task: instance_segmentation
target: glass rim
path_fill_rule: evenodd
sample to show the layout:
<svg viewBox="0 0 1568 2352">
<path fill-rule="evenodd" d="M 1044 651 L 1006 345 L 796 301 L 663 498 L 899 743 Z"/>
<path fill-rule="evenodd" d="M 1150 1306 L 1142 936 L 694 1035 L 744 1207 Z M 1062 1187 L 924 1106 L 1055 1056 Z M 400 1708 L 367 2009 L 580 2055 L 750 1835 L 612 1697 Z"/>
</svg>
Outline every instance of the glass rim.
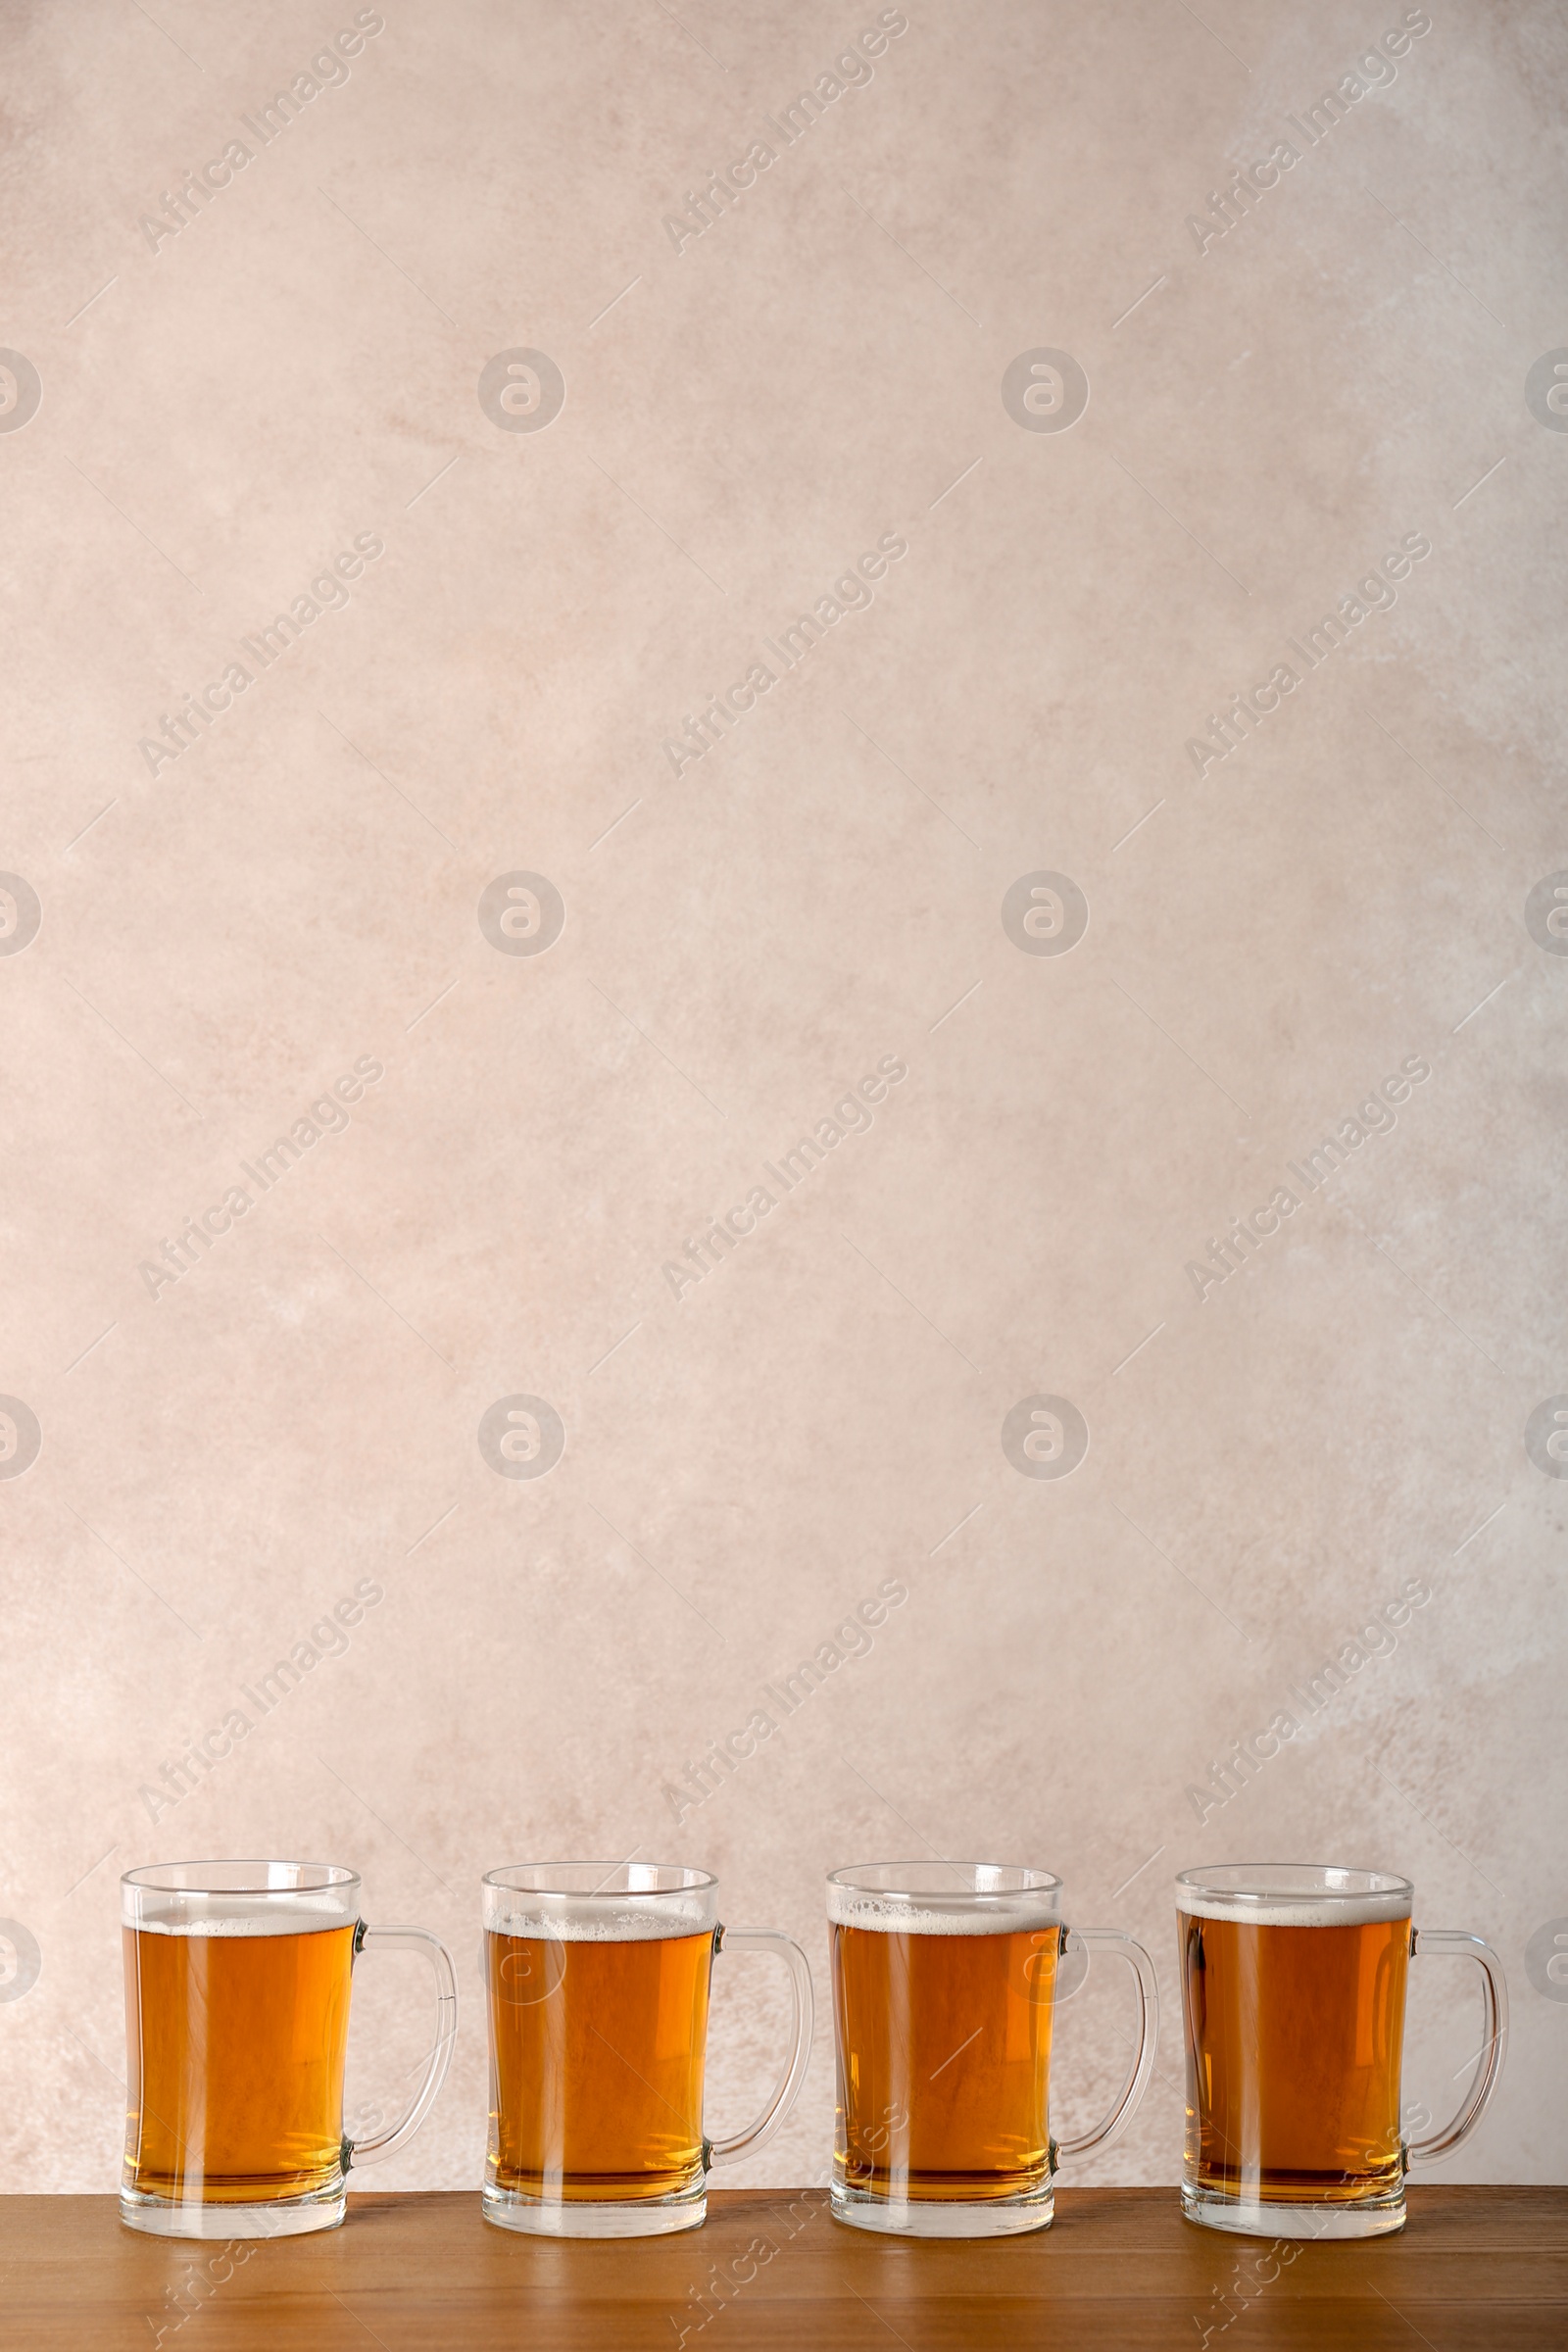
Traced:
<svg viewBox="0 0 1568 2352">
<path fill-rule="evenodd" d="M 361 1885 L 360 1874 L 346 1866 L 270 1858 L 209 1859 L 139 1866 L 121 1874 L 121 1886 L 152 1892 L 192 1896 L 237 1896 L 286 1899 L 305 1894 L 345 1891 Z M 289 1885 L 265 1884 L 265 1874 L 280 1870 L 296 1874 Z M 252 1873 L 247 1879 L 218 1881 L 218 1873 Z M 254 1874 L 264 1874 L 264 1883 L 256 1883 Z"/>
<path fill-rule="evenodd" d="M 849 1893 L 907 1902 L 915 1906 L 1013 1907 L 1030 1897 L 1055 1899 L 1064 1885 L 1059 1876 L 1033 1866 L 936 1860 L 856 1864 L 839 1867 L 826 1873 L 826 1886 Z M 952 1874 L 975 1882 L 986 1878 L 995 1883 L 962 1885 L 939 1884 L 939 1874 Z M 922 1874 L 932 1874 L 924 1885 L 920 1883 Z"/>
<path fill-rule="evenodd" d="M 621 1860 L 612 1861 L 564 1861 L 504 1865 L 483 1874 L 481 1886 L 514 1894 L 523 1894 L 541 1902 L 577 1903 L 596 1900 L 614 1905 L 665 1899 L 673 1895 L 700 1893 L 717 1889 L 717 1877 L 695 1866 Z M 629 1872 L 650 1874 L 653 1884 L 615 1885 L 616 1876 Z M 573 1873 L 598 1874 L 597 1882 L 591 1885 L 561 1883 Z"/>
<path fill-rule="evenodd" d="M 1283 1863 L 1239 1863 L 1197 1866 L 1175 1874 L 1179 1908 L 1184 1893 L 1203 1901 L 1262 1910 L 1292 1905 L 1364 1905 L 1371 1900 L 1385 1904 L 1413 1901 L 1413 1882 L 1395 1873 L 1330 1864 Z"/>
</svg>

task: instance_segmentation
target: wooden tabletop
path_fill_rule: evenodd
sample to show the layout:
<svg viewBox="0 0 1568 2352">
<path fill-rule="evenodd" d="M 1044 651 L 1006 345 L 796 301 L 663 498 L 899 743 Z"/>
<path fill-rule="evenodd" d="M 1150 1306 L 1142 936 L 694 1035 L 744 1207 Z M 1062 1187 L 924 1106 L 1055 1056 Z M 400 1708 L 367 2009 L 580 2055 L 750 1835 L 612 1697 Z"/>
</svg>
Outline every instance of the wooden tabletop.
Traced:
<svg viewBox="0 0 1568 2352">
<path fill-rule="evenodd" d="M 1220 2235 L 1183 2222 L 1173 2189 L 1061 2190 L 1052 2230 L 993 2243 L 905 2242 L 864 2234 L 832 2222 L 821 2191 L 718 2191 L 704 2230 L 642 2243 L 554 2242 L 520 2238 L 483 2224 L 475 2194 L 356 2196 L 343 2229 L 292 2241 L 223 2245 L 155 2239 L 122 2228 L 112 2197 L 0 2197 L 0 2342 L 13 2352 L 451 2352 L 523 2346 L 530 2352 L 678 2352 L 681 2345 L 705 2352 L 998 2352 L 1176 2349 L 1248 2352 L 1269 2347 L 1348 2346 L 1361 2352 L 1561 2352 L 1568 2343 L 1568 2189 L 1429 2186 L 1410 2191 L 1410 2221 L 1401 2235 L 1362 2244 L 1302 2244 L 1283 2267 L 1266 2242 Z"/>
</svg>

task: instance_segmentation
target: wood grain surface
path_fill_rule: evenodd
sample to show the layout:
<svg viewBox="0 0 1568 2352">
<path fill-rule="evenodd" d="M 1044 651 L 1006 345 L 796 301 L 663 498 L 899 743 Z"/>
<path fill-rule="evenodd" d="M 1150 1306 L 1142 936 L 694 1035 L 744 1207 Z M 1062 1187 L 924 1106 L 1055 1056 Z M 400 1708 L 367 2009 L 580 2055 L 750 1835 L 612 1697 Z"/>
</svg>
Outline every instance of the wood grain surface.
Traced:
<svg viewBox="0 0 1568 2352">
<path fill-rule="evenodd" d="M 1204 2231 L 1182 2221 L 1173 2188 L 1061 2191 L 1052 2231 L 991 2244 L 891 2242 L 833 2223 L 820 2190 L 717 2192 L 704 2230 L 644 2243 L 556 2243 L 514 2237 L 483 2223 L 476 2194 L 357 2196 L 342 2230 L 290 2241 L 222 2247 L 154 2239 L 122 2229 L 112 2197 L 20 2196 L 0 2199 L 0 2339 L 10 2352 L 375 2352 L 506 2347 L 726 2352 L 760 2347 L 826 2352 L 905 2346 L 911 2352 L 1095 2346 L 1101 2352 L 1331 2346 L 1388 2352 L 1561 2352 L 1568 2343 L 1568 2189 L 1460 2186 L 1412 2190 L 1410 2223 L 1400 2236 L 1359 2245 L 1305 2245 L 1282 2268 L 1266 2243 Z"/>
</svg>

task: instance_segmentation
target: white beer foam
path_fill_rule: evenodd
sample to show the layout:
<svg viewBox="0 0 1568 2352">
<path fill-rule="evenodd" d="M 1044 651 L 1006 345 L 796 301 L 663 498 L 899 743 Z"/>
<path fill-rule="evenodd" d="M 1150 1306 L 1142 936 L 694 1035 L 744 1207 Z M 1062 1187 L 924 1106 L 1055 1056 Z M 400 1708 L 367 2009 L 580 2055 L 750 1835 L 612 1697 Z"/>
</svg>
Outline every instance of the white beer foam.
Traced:
<svg viewBox="0 0 1568 2352">
<path fill-rule="evenodd" d="M 1222 1895 L 1177 1886 L 1177 1909 L 1182 1914 L 1206 1919 L 1273 1927 L 1325 1928 L 1405 1920 L 1411 1915 L 1411 1896 L 1401 1889 L 1363 1893 L 1328 1895 L 1315 1900 L 1286 1894 L 1258 1893 L 1247 1897 Z"/>
<path fill-rule="evenodd" d="M 966 1902 L 945 1909 L 939 1896 L 912 1897 L 852 1888 L 830 1883 L 826 1891 L 829 1923 L 876 1933 L 926 1936 L 980 1936 L 1039 1932 L 1061 1926 L 1060 1915 L 1042 1894 L 991 1895 L 981 1907 Z"/>
<path fill-rule="evenodd" d="M 173 1936 L 213 1938 L 254 1938 L 321 1932 L 353 1927 L 355 1918 L 344 1911 L 340 1898 L 292 1892 L 285 1907 L 259 1909 L 269 1898 L 232 1893 L 185 1897 L 173 1892 L 153 1898 L 158 1908 L 149 1908 L 145 1893 L 139 1915 L 125 1917 L 124 1924 L 142 1932 Z M 193 1900 L 201 1904 L 199 1911 L 186 1907 Z"/>
<path fill-rule="evenodd" d="M 606 1914 L 598 1909 L 564 1908 L 548 1915 L 519 1907 L 486 1919 L 487 1933 L 543 1941 L 602 1944 L 665 1940 L 711 1933 L 715 1923 L 699 1914 L 682 1918 L 637 1910 Z"/>
</svg>

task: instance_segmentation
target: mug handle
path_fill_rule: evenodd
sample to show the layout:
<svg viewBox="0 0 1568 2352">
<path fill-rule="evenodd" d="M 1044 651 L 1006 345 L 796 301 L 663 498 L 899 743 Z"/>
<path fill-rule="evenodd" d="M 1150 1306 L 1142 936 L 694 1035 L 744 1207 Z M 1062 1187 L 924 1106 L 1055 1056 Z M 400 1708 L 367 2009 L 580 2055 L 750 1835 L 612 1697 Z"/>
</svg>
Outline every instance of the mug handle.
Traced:
<svg viewBox="0 0 1568 2352">
<path fill-rule="evenodd" d="M 796 2102 L 809 2063 L 814 2025 L 814 2001 L 810 1966 L 803 1949 L 792 1937 L 776 1930 L 737 1931 L 718 1926 L 714 1932 L 714 1954 L 723 1948 L 767 1950 L 783 1960 L 790 1973 L 793 1996 L 793 2048 L 778 2084 L 760 2118 L 749 2128 L 721 2139 L 704 2142 L 707 2164 L 731 2162 L 767 2142 L 784 2123 Z"/>
<path fill-rule="evenodd" d="M 1476 2075 L 1456 2116 L 1446 2127 L 1407 2145 L 1407 2158 L 1411 2164 L 1436 2162 L 1455 2149 L 1473 2131 L 1496 2086 L 1501 2072 L 1508 2027 L 1508 2001 L 1505 1976 L 1497 1953 L 1480 1936 L 1460 1930 L 1411 1930 L 1411 1956 L 1427 1953 L 1471 1959 L 1482 1969 L 1485 2037 Z"/>
<path fill-rule="evenodd" d="M 389 2156 L 407 2143 L 422 2123 L 444 2082 L 454 2053 L 458 1997 L 453 1964 L 445 1946 L 432 1933 L 416 1927 L 369 1926 L 360 1921 L 355 1930 L 354 1956 L 373 1939 L 385 1949 L 420 1950 L 430 1962 L 436 1979 L 437 2014 L 435 2041 L 422 2080 L 405 2113 L 385 2131 L 354 2141 L 344 2140 L 343 2171 Z"/>
<path fill-rule="evenodd" d="M 1146 1949 L 1123 1932 L 1111 1930 L 1072 1930 L 1062 1927 L 1060 1948 L 1063 1955 L 1074 1940 L 1090 1947 L 1102 1946 L 1126 1960 L 1134 1972 L 1139 1993 L 1139 2042 L 1132 2069 L 1114 2104 L 1098 2126 L 1075 2138 L 1057 2143 L 1056 2153 L 1073 2159 L 1117 2138 L 1140 2105 L 1154 2067 L 1157 2046 L 1158 2013 L 1157 1982 L 1153 1964 Z"/>
</svg>

